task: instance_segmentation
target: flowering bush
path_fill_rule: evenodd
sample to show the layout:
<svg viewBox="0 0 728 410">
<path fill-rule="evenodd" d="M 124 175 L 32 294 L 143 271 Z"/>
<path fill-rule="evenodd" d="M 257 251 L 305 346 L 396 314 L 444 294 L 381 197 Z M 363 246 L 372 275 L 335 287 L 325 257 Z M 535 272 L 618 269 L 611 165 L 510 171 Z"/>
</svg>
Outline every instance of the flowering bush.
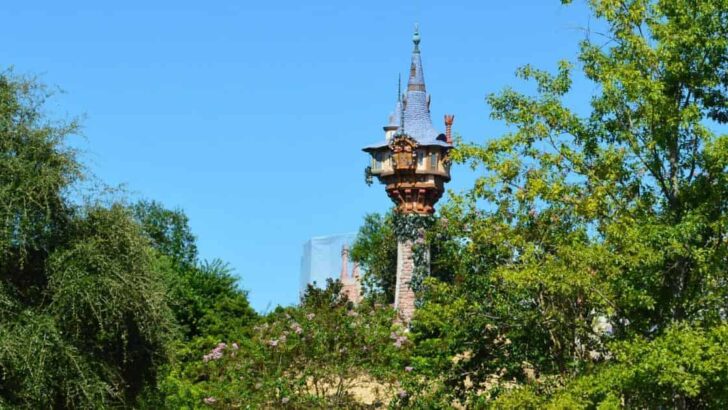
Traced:
<svg viewBox="0 0 728 410">
<path fill-rule="evenodd" d="M 356 307 L 340 294 L 341 284 L 330 281 L 325 289 L 310 287 L 298 307 L 280 308 L 268 315 L 254 328 L 252 337 L 239 343 L 220 342 L 201 356 L 185 373 L 186 384 L 184 388 L 193 393 L 187 396 L 187 405 L 206 406 L 212 408 L 247 407 L 279 407 L 300 408 L 321 407 L 350 408 L 378 402 L 386 403 L 396 396 L 403 397 L 400 380 L 411 368 L 408 358 L 412 345 L 403 328 L 393 324 L 394 312 L 391 308 L 365 304 Z M 180 390 L 181 386 L 169 385 L 173 389 Z"/>
</svg>

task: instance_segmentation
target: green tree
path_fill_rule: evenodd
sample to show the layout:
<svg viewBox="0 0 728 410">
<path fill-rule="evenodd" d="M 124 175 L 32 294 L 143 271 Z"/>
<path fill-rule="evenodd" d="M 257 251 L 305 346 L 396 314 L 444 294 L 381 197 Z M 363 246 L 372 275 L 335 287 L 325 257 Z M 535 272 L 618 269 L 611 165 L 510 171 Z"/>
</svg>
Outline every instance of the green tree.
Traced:
<svg viewBox="0 0 728 410">
<path fill-rule="evenodd" d="M 452 233 L 445 229 L 431 229 L 435 218 L 424 218 L 414 219 L 409 216 L 398 215 L 395 210 L 391 210 L 383 216 L 375 213 L 366 215 L 351 249 L 351 259 L 360 264 L 364 271 L 363 280 L 363 287 L 365 291 L 365 297 L 379 302 L 393 304 L 395 296 L 398 240 L 405 236 L 417 235 L 416 231 L 421 228 L 432 235 L 427 246 L 430 263 L 429 275 L 444 281 L 451 282 L 456 279 L 453 275 L 453 264 L 460 263 L 462 248 L 458 240 Z M 440 224 L 448 225 L 446 220 Z"/>
<path fill-rule="evenodd" d="M 379 300 L 384 303 L 393 303 L 396 284 L 397 240 L 392 225 L 392 211 L 385 215 L 375 214 L 366 215 L 363 224 L 359 229 L 356 239 L 351 248 L 351 257 L 352 261 L 359 263 L 364 272 L 363 279 L 363 287 L 367 296 Z"/>
<path fill-rule="evenodd" d="M 473 188 L 453 199 L 441 212 L 448 226 L 438 228 L 456 236 L 461 262 L 450 264 L 455 283 L 431 282 L 426 288 L 414 325 L 422 361 L 443 376 L 448 391 L 463 399 L 481 400 L 513 386 L 513 382 L 537 384 L 537 389 L 519 390 L 515 407 L 539 407 L 550 400 L 558 407 L 561 385 L 568 382 L 572 393 L 588 398 L 565 407 L 593 407 L 618 403 L 685 408 L 725 406 L 725 392 L 717 382 L 725 368 L 702 370 L 702 358 L 683 370 L 688 375 L 659 385 L 657 375 L 672 368 L 656 361 L 665 339 L 678 342 L 688 350 L 693 343 L 713 352 L 723 352 L 722 338 L 703 335 L 723 332 L 728 295 L 728 135 L 715 133 L 726 121 L 726 89 L 728 85 L 728 3 L 724 0 L 593 0 L 589 3 L 596 17 L 609 29 L 605 36 L 590 33 L 582 43 L 578 61 L 586 77 L 596 85 L 589 114 L 582 116 L 563 102 L 572 87 L 572 63 L 560 62 L 554 74 L 525 65 L 516 75 L 535 84 L 535 93 L 526 94 L 510 89 L 488 96 L 493 118 L 507 122 L 512 132 L 482 144 L 460 144 L 453 154 L 454 160 L 482 171 Z M 607 394 L 590 394 L 585 377 L 595 377 L 614 386 Z M 462 360 L 437 360 L 432 346 Z"/>
<path fill-rule="evenodd" d="M 27 303 L 38 304 L 43 298 L 42 291 L 45 280 L 43 263 L 48 254 L 53 251 L 65 234 L 64 229 L 73 212 L 64 196 L 65 190 L 82 177 L 81 165 L 77 162 L 75 152 L 64 144 L 65 137 L 78 132 L 78 125 L 75 121 L 65 122 L 51 122 L 44 117 L 40 109 L 51 94 L 47 88 L 31 79 L 15 77 L 11 72 L 1 72 L 0 77 L 0 156 L 0 199 L 0 266 L 4 279 L 6 291 L 14 290 L 16 297 Z"/>
<path fill-rule="evenodd" d="M 669 403 L 676 407 L 723 409 L 728 405 L 728 388 L 724 382 L 728 374 L 728 327 L 723 325 L 704 330 L 678 325 L 669 327 L 659 336 L 650 341 L 640 338 L 624 343 L 616 343 L 612 346 L 615 358 L 612 362 L 598 367 L 590 374 L 572 380 L 562 389 L 551 395 L 538 390 L 540 386 L 530 386 L 524 389 L 514 390 L 498 399 L 497 407 L 520 408 L 592 408 L 596 406 L 603 408 L 652 408 Z"/>
<path fill-rule="evenodd" d="M 171 336 L 172 318 L 166 303 L 163 277 L 155 268 L 148 242 L 124 206 L 77 205 L 70 201 L 68 192 L 83 176 L 82 167 L 65 143 L 66 138 L 77 131 L 77 123 L 52 122 L 44 115 L 43 106 L 50 93 L 33 79 L 20 78 L 4 71 L 0 76 L 0 405 L 30 408 L 99 408 L 133 404 L 144 385 L 154 378 L 157 365 L 165 360 L 168 340 Z"/>
<path fill-rule="evenodd" d="M 72 224 L 68 242 L 48 257 L 47 264 L 48 283 L 46 291 L 48 298 L 47 312 L 54 317 L 63 333 L 77 347 L 109 371 L 118 390 L 122 391 L 131 402 L 147 383 L 154 383 L 157 366 L 166 361 L 166 348 L 172 336 L 172 317 L 166 303 L 166 288 L 161 272 L 154 269 L 151 251 L 145 238 L 126 207 L 115 205 L 110 208 L 92 208 L 85 212 Z"/>
<path fill-rule="evenodd" d="M 156 269 L 164 274 L 167 294 L 167 302 L 173 313 L 179 332 L 175 341 L 170 363 L 161 369 L 158 383 L 146 390 L 141 404 L 146 408 L 173 408 L 187 405 L 200 406 L 200 391 L 194 378 L 202 356 L 214 346 L 223 341 L 235 341 L 242 344 L 252 335 L 254 325 L 260 319 L 249 303 L 246 291 L 239 288 L 238 281 L 227 264 L 219 260 L 199 262 L 194 236 L 188 224 L 188 219 L 182 210 L 169 210 L 156 201 L 141 201 L 131 206 L 134 216 L 154 250 Z"/>
<path fill-rule="evenodd" d="M 196 243 L 196 239 L 189 226 L 189 220 L 182 210 L 168 210 L 160 202 L 143 200 L 132 205 L 132 210 L 136 219 L 149 239 L 153 247 L 160 253 L 165 255 L 181 268 L 193 266 L 197 263 L 198 255 Z"/>
<path fill-rule="evenodd" d="M 257 315 L 250 305 L 245 291 L 240 289 L 229 265 L 219 260 L 199 262 L 195 240 L 188 223 L 188 218 L 182 210 L 169 210 L 156 201 L 140 201 L 132 206 L 135 217 L 157 253 L 157 263 L 161 271 L 166 272 L 166 278 L 169 295 L 169 303 L 182 330 L 184 339 L 188 341 L 202 336 L 208 344 L 239 337 L 248 333 L 257 319 Z"/>
</svg>

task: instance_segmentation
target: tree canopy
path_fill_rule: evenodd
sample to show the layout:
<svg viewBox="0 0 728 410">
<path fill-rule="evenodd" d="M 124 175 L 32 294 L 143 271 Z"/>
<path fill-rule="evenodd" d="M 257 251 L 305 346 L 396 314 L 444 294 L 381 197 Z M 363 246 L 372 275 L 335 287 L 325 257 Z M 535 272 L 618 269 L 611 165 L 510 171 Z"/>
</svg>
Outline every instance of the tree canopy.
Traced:
<svg viewBox="0 0 728 410">
<path fill-rule="evenodd" d="M 351 256 L 365 268 L 365 299 L 356 306 L 342 294 L 340 282 L 330 281 L 324 289 L 309 286 L 299 305 L 257 315 L 226 262 L 200 260 L 194 235 L 184 212 L 150 200 L 72 200 L 71 193 L 88 174 L 66 139 L 79 131 L 77 121 L 54 121 L 44 106 L 51 93 L 34 79 L 0 72 L 0 408 L 214 408 L 247 407 L 284 408 L 583 408 L 728 408 L 728 103 L 728 0 L 589 0 L 588 4 L 606 33 L 586 32 L 576 61 L 560 61 L 550 70 L 524 65 L 515 75 L 533 87 L 530 92 L 506 88 L 487 97 L 492 119 L 505 122 L 509 131 L 480 143 L 458 140 L 452 155 L 455 163 L 470 166 L 477 178 L 472 187 L 451 194 L 436 217 L 415 219 L 394 213 L 366 216 Z M 392 320 L 398 237 L 422 232 L 429 250 L 430 269 L 415 268 L 418 308 L 409 329 Z M 589 107 L 568 105 L 577 69 L 591 83 Z"/>
<path fill-rule="evenodd" d="M 146 383 L 154 378 L 156 367 L 166 354 L 166 344 L 171 335 L 172 322 L 163 282 L 153 269 L 150 250 L 139 226 L 133 222 L 130 212 L 122 206 L 76 205 L 69 199 L 68 190 L 83 176 L 82 167 L 64 139 L 78 130 L 75 122 L 53 122 L 44 116 L 43 105 L 49 95 L 46 89 L 31 79 L 20 78 L 6 71 L 0 75 L 0 267 L 0 404 L 28 407 L 90 407 L 133 402 Z"/>
<path fill-rule="evenodd" d="M 726 353 L 724 335 L 728 297 L 728 183 L 728 135 L 716 133 L 726 123 L 725 99 L 728 74 L 728 4 L 724 1 L 641 0 L 623 1 L 591 0 L 593 13 L 610 28 L 607 34 L 586 33 L 577 62 L 560 61 L 553 72 L 524 65 L 516 75 L 535 84 L 535 93 L 524 93 L 508 88 L 487 98 L 492 118 L 506 122 L 512 131 L 481 144 L 460 143 L 454 153 L 455 161 L 469 165 L 480 174 L 472 189 L 454 195 L 441 212 L 443 220 L 429 237 L 460 247 L 459 262 L 452 264 L 454 283 L 430 280 L 414 325 L 423 359 L 433 374 L 442 374 L 456 396 L 478 400 L 501 391 L 524 384 L 495 403 L 519 408 L 620 406 L 717 407 L 726 406 L 725 367 L 717 357 Z M 572 89 L 572 71 L 577 64 L 596 86 L 588 115 L 580 115 L 563 101 Z M 455 363 L 432 356 L 436 349 L 469 358 Z M 677 359 L 693 350 L 706 356 Z"/>
<path fill-rule="evenodd" d="M 0 74 L 0 407 L 43 408 L 96 408 L 164 405 L 157 384 L 169 371 L 170 359 L 183 358 L 189 349 L 202 351 L 222 338 L 246 335 L 257 318 L 227 265 L 220 261 L 198 262 L 194 237 L 183 212 L 168 210 L 155 201 L 142 201 L 133 205 L 92 197 L 88 203 L 71 200 L 71 193 L 86 174 L 66 139 L 78 131 L 77 122 L 52 121 L 43 107 L 52 93 L 33 78 L 22 78 L 9 71 Z"/>
</svg>

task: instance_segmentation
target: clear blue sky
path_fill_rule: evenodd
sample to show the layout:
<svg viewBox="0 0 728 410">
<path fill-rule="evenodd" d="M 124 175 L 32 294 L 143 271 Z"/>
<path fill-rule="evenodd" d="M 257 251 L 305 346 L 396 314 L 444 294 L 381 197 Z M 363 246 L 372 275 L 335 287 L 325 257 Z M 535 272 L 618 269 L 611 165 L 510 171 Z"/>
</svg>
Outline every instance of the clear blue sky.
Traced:
<svg viewBox="0 0 728 410">
<path fill-rule="evenodd" d="M 565 8 L 556 0 L 464 1 L 231 1 L 43 1 L 6 1 L 0 12 L 0 64 L 23 74 L 38 74 L 44 82 L 61 87 L 66 93 L 53 101 L 52 110 L 57 116 L 83 114 L 85 139 L 72 141 L 85 151 L 82 158 L 97 177 L 110 185 L 125 184 L 132 198 L 156 199 L 171 208 L 182 207 L 189 217 L 203 258 L 218 257 L 231 263 L 256 309 L 296 302 L 301 248 L 308 237 L 356 231 L 365 213 L 386 211 L 390 205 L 381 185 L 365 186 L 362 173 L 369 160 L 359 148 L 383 138 L 381 128 L 394 105 L 398 72 L 406 77 L 410 58 L 413 22 L 420 21 L 425 78 L 432 97 L 433 121 L 441 130 L 443 113 L 456 114 L 454 130 L 467 140 L 482 141 L 500 134 L 505 127 L 489 119 L 484 95 L 518 83 L 513 70 L 526 63 L 553 70 L 558 59 L 576 59 L 577 42 L 584 37 L 583 29 L 591 24 L 583 2 Z M 464 168 L 454 169 L 453 189 L 462 189 L 474 178 L 470 170 Z"/>
</svg>

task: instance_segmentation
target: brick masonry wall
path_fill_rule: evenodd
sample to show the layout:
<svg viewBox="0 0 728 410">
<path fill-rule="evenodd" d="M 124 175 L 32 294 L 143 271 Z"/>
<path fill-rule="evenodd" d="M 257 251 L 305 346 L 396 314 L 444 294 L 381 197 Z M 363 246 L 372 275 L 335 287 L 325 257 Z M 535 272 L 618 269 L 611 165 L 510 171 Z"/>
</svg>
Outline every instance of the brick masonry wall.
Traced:
<svg viewBox="0 0 728 410">
<path fill-rule="evenodd" d="M 409 240 L 398 242 L 398 252 L 395 301 L 395 309 L 398 311 L 400 319 L 405 323 L 409 323 L 413 316 L 415 308 L 415 295 L 411 288 L 410 284 L 414 271 L 414 265 L 412 248 L 413 242 Z"/>
<path fill-rule="evenodd" d="M 347 281 L 343 283 L 343 286 L 341 292 L 342 294 L 346 295 L 347 299 L 355 304 L 360 303 L 361 299 L 360 289 L 361 283 L 357 280 L 352 278 Z"/>
</svg>

